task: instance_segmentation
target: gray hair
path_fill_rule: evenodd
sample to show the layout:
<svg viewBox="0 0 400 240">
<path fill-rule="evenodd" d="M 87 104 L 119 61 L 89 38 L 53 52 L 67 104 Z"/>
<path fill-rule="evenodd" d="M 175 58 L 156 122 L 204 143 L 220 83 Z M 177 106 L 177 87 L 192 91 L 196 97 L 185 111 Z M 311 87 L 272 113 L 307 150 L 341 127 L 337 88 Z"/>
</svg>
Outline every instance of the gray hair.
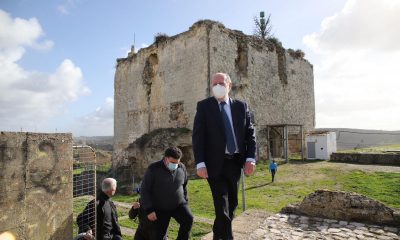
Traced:
<svg viewBox="0 0 400 240">
<path fill-rule="evenodd" d="M 106 178 L 102 181 L 102 185 L 101 187 L 103 192 L 111 190 L 112 188 L 117 186 L 117 181 L 113 178 Z"/>
<path fill-rule="evenodd" d="M 231 83 L 232 82 L 230 76 L 226 73 L 218 72 L 220 73 L 215 73 L 214 76 L 217 75 L 223 75 L 224 77 L 224 81 L 228 83 Z"/>
</svg>

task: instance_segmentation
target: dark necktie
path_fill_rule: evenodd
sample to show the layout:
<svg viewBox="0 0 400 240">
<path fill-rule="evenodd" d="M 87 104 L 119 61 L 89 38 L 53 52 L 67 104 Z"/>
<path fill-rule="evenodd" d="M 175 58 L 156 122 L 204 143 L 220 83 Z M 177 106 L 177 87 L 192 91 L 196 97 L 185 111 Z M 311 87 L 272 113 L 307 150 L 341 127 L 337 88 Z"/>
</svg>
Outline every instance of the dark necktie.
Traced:
<svg viewBox="0 0 400 240">
<path fill-rule="evenodd" d="M 227 102 L 222 102 L 220 103 L 221 107 L 221 112 L 223 120 L 224 125 L 225 133 L 227 144 L 227 149 L 230 154 L 234 154 L 236 149 L 233 132 L 232 133 L 232 128 L 230 123 L 229 118 L 224 108 L 224 106 L 226 103 Z"/>
</svg>

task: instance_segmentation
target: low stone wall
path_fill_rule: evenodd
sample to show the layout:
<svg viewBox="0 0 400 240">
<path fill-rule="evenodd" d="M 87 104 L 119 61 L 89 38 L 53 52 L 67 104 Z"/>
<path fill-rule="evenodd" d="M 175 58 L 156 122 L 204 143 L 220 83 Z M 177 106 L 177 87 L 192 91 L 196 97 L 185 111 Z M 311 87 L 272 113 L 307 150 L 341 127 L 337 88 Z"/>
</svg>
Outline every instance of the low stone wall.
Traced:
<svg viewBox="0 0 400 240">
<path fill-rule="evenodd" d="M 327 218 L 348 221 L 362 222 L 381 225 L 387 225 L 400 226 L 400 209 L 393 209 L 386 206 L 381 202 L 368 198 L 365 196 L 355 193 L 338 191 L 322 190 L 318 190 L 305 198 L 302 203 L 289 205 L 281 210 L 281 213 L 290 214 L 305 215 L 313 217 Z"/>
<path fill-rule="evenodd" d="M 340 162 L 350 163 L 371 164 L 385 165 L 400 166 L 400 154 L 392 153 L 338 153 L 332 153 L 331 156 L 331 161 Z"/>
<path fill-rule="evenodd" d="M 72 165 L 73 161 L 72 150 L 72 134 L 48 134 L 13 132 L 0 132 L 0 232 L 11 232 L 19 240 L 41 240 L 46 239 L 63 240 L 72 239 Z"/>
</svg>

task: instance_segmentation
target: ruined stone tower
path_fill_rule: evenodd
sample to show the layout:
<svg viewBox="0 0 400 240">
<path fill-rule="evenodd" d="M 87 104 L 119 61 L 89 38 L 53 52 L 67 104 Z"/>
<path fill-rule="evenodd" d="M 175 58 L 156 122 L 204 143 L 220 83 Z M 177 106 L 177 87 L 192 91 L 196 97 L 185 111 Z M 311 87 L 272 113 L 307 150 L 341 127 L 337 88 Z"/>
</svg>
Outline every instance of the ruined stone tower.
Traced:
<svg viewBox="0 0 400 240">
<path fill-rule="evenodd" d="M 210 77 L 217 72 L 225 72 L 229 74 L 233 82 L 231 97 L 247 101 L 254 117 L 261 157 L 266 156 L 267 150 L 263 147 L 266 143 L 265 126 L 273 124 L 302 124 L 305 131 L 314 129 L 315 115 L 313 69 L 311 64 L 293 51 L 285 50 L 281 45 L 246 35 L 239 31 L 227 29 L 221 23 L 205 20 L 196 23 L 187 31 L 171 37 L 159 36 L 153 44 L 137 53 L 131 52 L 126 58 L 118 59 L 115 77 L 114 153 L 113 164 L 115 168 L 122 166 L 139 177 L 150 162 L 161 158 L 164 147 L 173 144 L 181 146 L 184 150 L 186 164 L 193 165 L 191 149 L 191 132 L 197 101 L 210 96 Z"/>
</svg>

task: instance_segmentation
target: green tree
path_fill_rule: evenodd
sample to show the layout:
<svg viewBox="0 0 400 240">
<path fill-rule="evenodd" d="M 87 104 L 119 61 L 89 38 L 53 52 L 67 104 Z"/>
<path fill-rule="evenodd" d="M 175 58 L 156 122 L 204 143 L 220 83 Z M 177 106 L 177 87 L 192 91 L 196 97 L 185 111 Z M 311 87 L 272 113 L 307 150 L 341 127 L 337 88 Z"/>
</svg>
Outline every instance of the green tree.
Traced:
<svg viewBox="0 0 400 240">
<path fill-rule="evenodd" d="M 255 36 L 262 39 L 267 39 L 273 36 L 271 34 L 272 27 L 270 19 L 271 15 L 270 14 L 266 20 L 265 17 L 263 10 L 260 14 L 259 18 L 255 17 L 254 18 L 255 27 L 254 32 L 254 36 Z"/>
</svg>

